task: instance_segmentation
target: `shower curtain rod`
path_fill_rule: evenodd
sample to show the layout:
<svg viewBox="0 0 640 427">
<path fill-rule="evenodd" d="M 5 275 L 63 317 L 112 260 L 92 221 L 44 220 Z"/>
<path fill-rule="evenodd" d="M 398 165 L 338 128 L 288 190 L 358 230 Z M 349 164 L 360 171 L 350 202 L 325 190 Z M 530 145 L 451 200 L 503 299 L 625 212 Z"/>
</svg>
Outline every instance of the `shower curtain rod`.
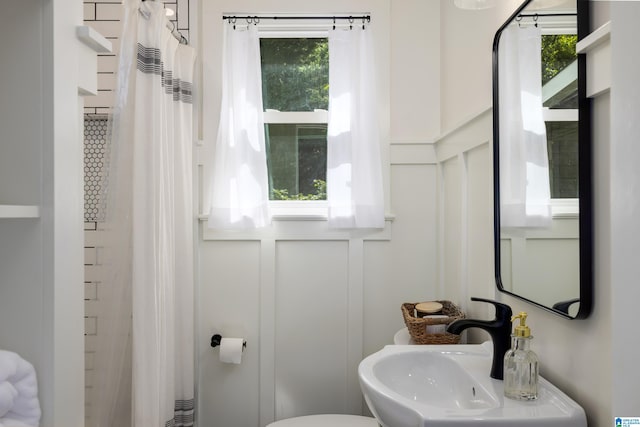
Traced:
<svg viewBox="0 0 640 427">
<path fill-rule="evenodd" d="M 179 31 L 175 22 L 167 19 L 167 24 L 166 26 L 174 37 L 177 39 L 180 44 L 188 45 L 188 41 L 180 31 Z M 139 9 L 139 13 L 146 19 L 149 19 L 149 13 Z M 152 0 L 150 1 L 154 2 L 157 0 Z M 142 0 L 143 2 L 148 0 Z"/>
<path fill-rule="evenodd" d="M 223 15 L 221 19 L 230 21 L 230 23 L 234 23 L 238 20 L 244 19 L 249 23 L 259 23 L 262 19 L 269 20 L 333 20 L 334 22 L 337 20 L 346 20 L 350 23 L 354 23 L 359 21 L 364 23 L 365 22 L 370 23 L 371 19 L 371 15 L 343 16 L 288 16 L 290 15 L 282 16 L 266 16 L 252 15 L 254 16 L 247 15 L 243 16 L 229 15 Z"/>
<path fill-rule="evenodd" d="M 567 13 L 560 12 L 556 12 L 554 13 L 524 13 L 518 14 L 517 18 L 528 17 L 550 17 L 571 16 L 577 16 L 577 13 L 573 12 L 565 12 Z"/>
</svg>

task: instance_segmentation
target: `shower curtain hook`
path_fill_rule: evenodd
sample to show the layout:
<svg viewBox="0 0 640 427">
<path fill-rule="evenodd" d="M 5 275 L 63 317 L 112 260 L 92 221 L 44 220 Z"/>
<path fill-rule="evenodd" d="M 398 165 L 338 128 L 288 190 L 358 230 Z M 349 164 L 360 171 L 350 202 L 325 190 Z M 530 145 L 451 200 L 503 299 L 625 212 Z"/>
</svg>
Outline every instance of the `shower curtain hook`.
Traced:
<svg viewBox="0 0 640 427">
<path fill-rule="evenodd" d="M 353 28 L 353 26 L 354 18 L 351 16 L 349 16 L 348 21 L 349 19 L 350 26 L 350 30 L 354 29 Z"/>
</svg>

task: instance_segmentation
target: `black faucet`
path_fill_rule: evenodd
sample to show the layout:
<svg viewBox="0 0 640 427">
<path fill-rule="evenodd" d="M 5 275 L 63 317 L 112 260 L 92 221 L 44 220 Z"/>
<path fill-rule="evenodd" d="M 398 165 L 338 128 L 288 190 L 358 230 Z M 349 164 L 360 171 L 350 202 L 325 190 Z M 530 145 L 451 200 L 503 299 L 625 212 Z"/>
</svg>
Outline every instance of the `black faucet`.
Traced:
<svg viewBox="0 0 640 427">
<path fill-rule="evenodd" d="M 511 345 L 511 324 L 512 310 L 508 305 L 491 300 L 480 298 L 472 297 L 470 301 L 479 301 L 489 303 L 494 305 L 496 309 L 496 318 L 490 321 L 471 319 L 463 319 L 457 320 L 449 324 L 447 328 L 447 332 L 455 334 L 459 334 L 464 330 L 468 328 L 474 327 L 482 329 L 486 331 L 490 334 L 493 344 L 493 359 L 490 376 L 499 380 L 503 380 L 503 375 L 504 355 Z"/>
</svg>

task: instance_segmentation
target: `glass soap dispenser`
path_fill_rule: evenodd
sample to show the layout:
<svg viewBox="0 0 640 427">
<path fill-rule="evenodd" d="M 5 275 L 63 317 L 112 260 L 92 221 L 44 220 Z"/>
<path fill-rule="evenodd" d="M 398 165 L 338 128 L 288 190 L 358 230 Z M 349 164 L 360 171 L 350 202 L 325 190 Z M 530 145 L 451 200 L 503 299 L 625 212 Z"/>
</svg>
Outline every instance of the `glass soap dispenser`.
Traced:
<svg viewBox="0 0 640 427">
<path fill-rule="evenodd" d="M 527 313 L 521 312 L 511 318 L 512 323 L 517 319 L 520 319 L 520 324 L 515 327 L 512 336 L 512 348 L 506 352 L 504 359 L 504 393 L 506 397 L 518 400 L 533 400 L 537 399 L 538 391 L 538 360 L 537 355 L 530 349 L 530 345 L 532 338 L 530 329 L 526 324 Z"/>
</svg>

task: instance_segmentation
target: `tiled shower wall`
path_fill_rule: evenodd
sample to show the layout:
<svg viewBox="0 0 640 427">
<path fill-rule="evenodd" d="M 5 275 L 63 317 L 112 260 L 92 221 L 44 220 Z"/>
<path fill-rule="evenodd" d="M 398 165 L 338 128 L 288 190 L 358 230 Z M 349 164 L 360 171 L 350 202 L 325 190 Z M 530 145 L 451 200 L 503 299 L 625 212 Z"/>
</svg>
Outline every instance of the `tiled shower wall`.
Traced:
<svg viewBox="0 0 640 427">
<path fill-rule="evenodd" d="M 88 390 L 92 386 L 93 362 L 97 341 L 100 337 L 100 320 L 96 314 L 100 301 L 101 273 L 101 240 L 100 221 L 97 198 L 100 187 L 100 175 L 105 152 L 105 141 L 107 130 L 107 120 L 113 103 L 116 84 L 116 73 L 118 65 L 119 41 L 122 29 L 122 20 L 123 7 L 122 0 L 84 1 L 84 21 L 113 43 L 113 53 L 98 54 L 98 95 L 93 97 L 85 97 L 85 170 L 85 296 L 85 386 Z M 169 0 L 163 2 L 166 8 L 172 9 L 175 13 L 170 19 L 180 33 L 189 41 L 190 16 L 195 0 Z M 87 396 L 85 406 L 92 405 Z"/>
</svg>

